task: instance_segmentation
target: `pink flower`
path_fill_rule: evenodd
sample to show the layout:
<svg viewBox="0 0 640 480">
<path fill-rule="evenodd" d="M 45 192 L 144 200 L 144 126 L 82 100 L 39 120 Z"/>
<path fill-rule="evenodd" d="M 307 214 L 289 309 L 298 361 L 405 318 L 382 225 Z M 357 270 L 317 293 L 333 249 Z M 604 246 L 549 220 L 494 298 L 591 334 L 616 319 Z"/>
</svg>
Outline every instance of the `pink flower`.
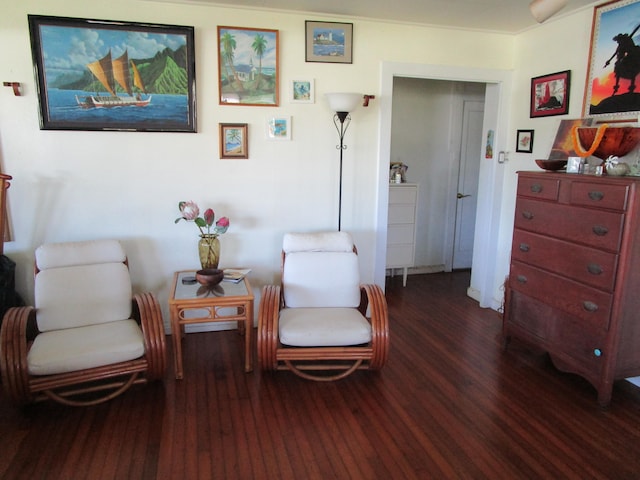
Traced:
<svg viewBox="0 0 640 480">
<path fill-rule="evenodd" d="M 204 219 L 204 220 L 207 226 L 211 226 L 213 224 L 215 216 L 214 211 L 210 208 L 206 210 L 205 211 L 203 215 Z"/>
<path fill-rule="evenodd" d="M 176 219 L 175 224 L 182 220 L 194 222 L 202 235 L 206 234 L 217 235 L 224 234 L 227 230 L 230 223 L 228 217 L 221 217 L 215 224 L 215 228 L 210 228 L 214 225 L 215 215 L 213 209 L 209 208 L 204 211 L 203 217 L 199 217 L 200 210 L 197 204 L 192 201 L 181 201 L 178 206 L 182 216 Z"/>
<path fill-rule="evenodd" d="M 191 201 L 184 201 L 179 203 L 179 208 L 182 214 L 182 218 L 188 221 L 193 221 L 198 217 L 199 213 L 199 208 L 195 202 Z"/>
</svg>

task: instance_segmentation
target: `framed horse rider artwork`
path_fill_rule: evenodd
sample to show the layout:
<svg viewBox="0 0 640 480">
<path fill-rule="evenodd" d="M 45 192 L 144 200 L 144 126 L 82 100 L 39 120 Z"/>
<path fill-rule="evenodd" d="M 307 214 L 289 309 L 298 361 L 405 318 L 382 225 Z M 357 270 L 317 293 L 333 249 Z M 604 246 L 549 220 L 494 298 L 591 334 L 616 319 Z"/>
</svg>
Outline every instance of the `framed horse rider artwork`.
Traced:
<svg viewBox="0 0 640 480">
<path fill-rule="evenodd" d="M 640 113 L 640 79 L 637 78 L 640 73 L 640 0 L 615 0 L 594 7 L 594 11 L 585 96 L 583 111 L 585 117 L 605 116 L 609 118 L 630 119 L 637 120 Z"/>
</svg>

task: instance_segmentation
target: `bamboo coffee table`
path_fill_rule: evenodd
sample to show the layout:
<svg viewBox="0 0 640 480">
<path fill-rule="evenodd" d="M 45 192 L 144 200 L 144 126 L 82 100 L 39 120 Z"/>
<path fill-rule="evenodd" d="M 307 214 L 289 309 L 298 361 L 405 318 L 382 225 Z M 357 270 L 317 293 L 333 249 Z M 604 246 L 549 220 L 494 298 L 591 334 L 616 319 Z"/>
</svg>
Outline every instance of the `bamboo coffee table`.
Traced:
<svg viewBox="0 0 640 480">
<path fill-rule="evenodd" d="M 195 271 L 180 271 L 175 273 L 169 300 L 171 326 L 174 349 L 175 371 L 176 379 L 183 379 L 182 350 L 182 338 L 185 332 L 185 325 L 218 322 L 237 321 L 238 332 L 245 337 L 245 372 L 251 372 L 253 368 L 251 342 L 253 322 L 253 306 L 254 298 L 250 284 L 246 276 L 237 283 L 224 281 L 212 289 L 203 286 L 196 282 L 191 284 L 182 281 L 187 277 L 195 277 Z"/>
</svg>

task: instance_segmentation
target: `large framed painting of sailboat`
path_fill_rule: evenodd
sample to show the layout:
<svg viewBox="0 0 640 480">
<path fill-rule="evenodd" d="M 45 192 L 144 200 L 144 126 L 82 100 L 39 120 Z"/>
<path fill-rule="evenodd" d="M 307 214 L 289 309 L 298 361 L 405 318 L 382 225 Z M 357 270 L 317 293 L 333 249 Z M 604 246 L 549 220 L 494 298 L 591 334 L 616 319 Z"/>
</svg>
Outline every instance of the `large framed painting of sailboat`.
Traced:
<svg viewBox="0 0 640 480">
<path fill-rule="evenodd" d="M 196 132 L 194 27 L 29 15 L 28 19 L 39 100 L 41 129 L 56 130 L 145 131 L 162 132 Z"/>
</svg>

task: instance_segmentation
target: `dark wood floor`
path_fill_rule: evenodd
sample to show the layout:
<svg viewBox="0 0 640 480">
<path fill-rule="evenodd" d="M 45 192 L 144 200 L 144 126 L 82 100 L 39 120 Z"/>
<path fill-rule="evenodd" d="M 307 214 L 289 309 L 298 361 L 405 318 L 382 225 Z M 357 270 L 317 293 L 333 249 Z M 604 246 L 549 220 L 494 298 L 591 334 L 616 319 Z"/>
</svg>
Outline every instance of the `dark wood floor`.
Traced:
<svg viewBox="0 0 640 480">
<path fill-rule="evenodd" d="M 530 353 L 514 342 L 506 353 L 501 350 L 501 317 L 494 311 L 483 309 L 465 295 L 470 275 L 463 273 L 410 276 L 405 289 L 399 277 L 388 280 L 387 291 L 390 312 L 392 345 L 388 364 L 381 373 L 359 372 L 344 380 L 330 384 L 307 382 L 288 373 L 243 373 L 240 337 L 234 332 L 191 333 L 185 340 L 185 380 L 176 382 L 171 368 L 164 383 L 142 386 L 105 405 L 78 410 L 44 402 L 21 412 L 12 408 L 4 397 L 0 397 L 0 478 L 7 479 L 370 479 L 640 479 L 640 390 L 627 382 L 616 383 L 611 406 L 605 411 L 597 407 L 595 390 L 580 378 L 556 371 L 544 355 Z"/>
</svg>

